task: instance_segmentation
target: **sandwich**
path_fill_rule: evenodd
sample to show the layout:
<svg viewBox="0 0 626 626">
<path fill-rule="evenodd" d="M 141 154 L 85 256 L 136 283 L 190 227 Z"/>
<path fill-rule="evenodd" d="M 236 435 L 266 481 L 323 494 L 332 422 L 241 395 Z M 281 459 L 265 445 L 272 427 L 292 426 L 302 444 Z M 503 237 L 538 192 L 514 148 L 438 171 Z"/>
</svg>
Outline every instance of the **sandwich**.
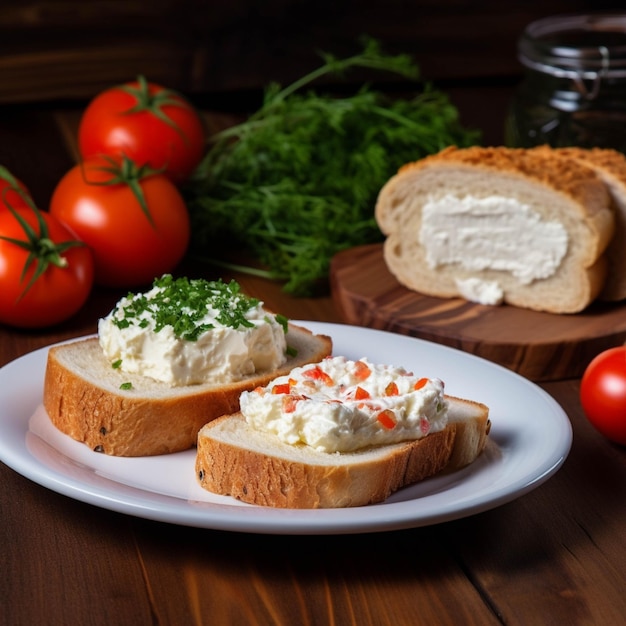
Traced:
<svg viewBox="0 0 626 626">
<path fill-rule="evenodd" d="M 332 351 L 332 339 L 290 323 L 284 317 L 265 310 L 261 301 L 243 294 L 236 282 L 193 280 L 166 275 L 156 280 L 148 293 L 127 294 L 99 324 L 97 336 L 51 347 L 48 353 L 44 384 L 43 404 L 53 424 L 61 431 L 98 452 L 119 456 L 143 456 L 165 454 L 194 448 L 200 428 L 210 420 L 238 409 L 240 393 L 264 384 L 297 366 L 324 358 Z"/>
<path fill-rule="evenodd" d="M 397 490 L 446 470 L 457 470 L 475 461 L 485 448 L 490 427 L 489 410 L 485 404 L 446 395 L 441 379 L 416 375 L 398 367 L 370 363 L 366 358 L 355 361 L 334 355 L 316 363 L 299 367 L 263 386 L 242 394 L 239 411 L 209 422 L 199 431 L 196 456 L 196 473 L 201 486 L 211 492 L 235 498 L 247 503 L 280 508 L 332 508 L 361 506 L 383 501 Z"/>
</svg>

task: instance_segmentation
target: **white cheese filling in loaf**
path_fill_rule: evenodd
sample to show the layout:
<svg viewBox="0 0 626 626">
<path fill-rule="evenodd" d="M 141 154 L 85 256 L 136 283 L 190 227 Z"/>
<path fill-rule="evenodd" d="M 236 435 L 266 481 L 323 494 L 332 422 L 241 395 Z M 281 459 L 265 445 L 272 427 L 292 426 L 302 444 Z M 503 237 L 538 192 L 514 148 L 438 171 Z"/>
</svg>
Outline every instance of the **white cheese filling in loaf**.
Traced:
<svg viewBox="0 0 626 626">
<path fill-rule="evenodd" d="M 424 248 L 426 261 L 431 269 L 448 264 L 457 264 L 470 271 L 496 270 L 511 273 L 522 285 L 554 275 L 566 254 L 568 247 L 568 235 L 564 225 L 556 221 L 546 221 L 529 206 L 513 198 L 494 195 L 480 198 L 469 195 L 463 197 L 447 194 L 439 198 L 432 197 L 423 205 L 419 241 Z M 469 282 L 457 285 L 465 298 L 496 304 L 502 297 L 497 284 Z"/>
<path fill-rule="evenodd" d="M 418 377 L 398 367 L 370 363 L 365 359 L 352 361 L 340 356 L 326 358 L 319 363 L 296 368 L 289 374 L 276 379 L 266 387 L 243 393 L 240 398 L 241 413 L 253 429 L 275 434 L 282 441 L 289 444 L 305 444 L 321 452 L 347 452 L 371 446 L 418 439 L 446 428 L 448 403 L 444 395 L 444 384 L 440 379 Z"/>
<path fill-rule="evenodd" d="M 285 328 L 276 317 L 263 309 L 261 302 L 229 289 L 228 285 L 203 281 L 184 281 L 178 284 L 183 291 L 191 284 L 204 296 L 192 298 L 193 305 L 174 301 L 180 294 L 171 281 L 167 280 L 145 293 L 126 296 L 120 300 L 112 312 L 99 321 L 98 332 L 100 345 L 106 357 L 122 371 L 138 374 L 175 386 L 198 384 L 210 381 L 216 384 L 235 382 L 255 373 L 275 370 L 287 361 Z"/>
</svg>

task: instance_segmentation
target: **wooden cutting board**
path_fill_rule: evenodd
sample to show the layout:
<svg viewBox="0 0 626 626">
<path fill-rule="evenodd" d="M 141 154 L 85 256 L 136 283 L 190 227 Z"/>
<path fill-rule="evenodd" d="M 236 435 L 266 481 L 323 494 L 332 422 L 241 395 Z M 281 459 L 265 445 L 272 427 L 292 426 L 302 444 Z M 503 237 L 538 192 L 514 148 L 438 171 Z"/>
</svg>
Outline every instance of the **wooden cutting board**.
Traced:
<svg viewBox="0 0 626 626">
<path fill-rule="evenodd" d="M 347 250 L 337 254 L 331 262 L 330 277 L 333 300 L 346 323 L 390 331 L 424 339 L 463 350 L 500 364 L 534 381 L 548 381 L 581 376 L 590 360 L 601 351 L 626 342 L 626 304 L 595 304 L 583 312 L 575 315 L 559 315 L 532 311 L 509 306 L 485 306 L 458 299 L 441 299 L 425 296 L 402 287 L 388 271 L 382 255 L 382 244 L 372 244 Z"/>
</svg>

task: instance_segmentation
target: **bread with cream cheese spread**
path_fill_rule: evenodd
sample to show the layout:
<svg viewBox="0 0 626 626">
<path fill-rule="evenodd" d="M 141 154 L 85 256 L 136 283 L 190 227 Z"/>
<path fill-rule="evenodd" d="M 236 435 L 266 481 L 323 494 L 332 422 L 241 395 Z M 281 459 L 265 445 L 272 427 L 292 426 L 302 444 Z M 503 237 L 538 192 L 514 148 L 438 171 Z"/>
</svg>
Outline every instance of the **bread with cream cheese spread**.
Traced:
<svg viewBox="0 0 626 626">
<path fill-rule="evenodd" d="M 587 307 L 604 288 L 608 266 L 605 251 L 614 234 L 615 222 L 606 186 L 594 170 L 580 161 L 551 151 L 474 147 L 462 149 L 452 147 L 403 167 L 381 188 L 376 207 L 376 220 L 386 239 L 384 246 L 384 258 L 388 268 L 401 284 L 420 293 L 442 298 L 461 297 L 486 304 L 507 303 L 519 307 L 556 313 L 576 313 Z M 448 205 L 455 206 L 457 222 L 450 222 L 446 230 L 440 217 Z M 493 208 L 512 207 L 502 221 L 497 221 Z"/>
<path fill-rule="evenodd" d="M 233 497 L 247 503 L 272 507 L 302 509 L 352 507 L 381 502 L 398 490 L 446 470 L 457 470 L 476 460 L 485 447 L 490 427 L 488 407 L 478 402 L 446 396 L 449 404 L 447 425 L 444 430 L 431 433 L 419 439 L 386 445 L 371 446 L 351 452 L 331 453 L 319 451 L 309 446 L 284 443 L 277 436 L 251 427 L 241 413 L 223 416 L 205 425 L 199 432 L 196 457 L 196 473 L 202 487 L 214 493 Z"/>
<path fill-rule="evenodd" d="M 332 352 L 332 341 L 329 337 L 312 333 L 307 329 L 289 323 L 287 341 L 292 356 L 277 370 L 253 374 L 237 382 L 216 384 L 211 382 L 173 387 L 139 374 L 131 374 L 115 369 L 105 357 L 96 337 L 89 338 L 55 346 L 49 349 L 44 384 L 43 404 L 52 422 L 58 429 L 96 451 L 118 456 L 143 456 L 165 454 L 195 447 L 198 432 L 203 425 L 216 417 L 239 410 L 240 392 L 266 384 L 275 377 L 288 372 L 297 366 L 319 361 Z"/>
</svg>

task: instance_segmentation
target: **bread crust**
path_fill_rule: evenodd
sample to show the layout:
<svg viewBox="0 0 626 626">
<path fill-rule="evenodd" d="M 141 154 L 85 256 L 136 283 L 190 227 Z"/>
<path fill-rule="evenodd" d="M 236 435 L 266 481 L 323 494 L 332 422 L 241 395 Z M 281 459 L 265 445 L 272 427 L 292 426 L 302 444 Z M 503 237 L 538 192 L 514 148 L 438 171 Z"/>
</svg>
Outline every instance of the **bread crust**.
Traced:
<svg viewBox="0 0 626 626">
<path fill-rule="evenodd" d="M 454 471 L 462 468 L 474 462 L 486 447 L 491 427 L 488 407 L 482 403 L 447 395 L 450 407 L 449 420 L 456 428 L 456 433 L 453 450 L 446 470 Z"/>
<path fill-rule="evenodd" d="M 96 451 L 117 456 L 146 456 L 172 453 L 194 447 L 201 427 L 212 419 L 239 410 L 239 397 L 242 391 L 266 384 L 275 377 L 289 371 L 298 365 L 318 361 L 332 352 L 332 340 L 324 335 L 315 335 L 306 329 L 290 324 L 288 343 L 298 349 L 298 355 L 289 359 L 279 370 L 256 375 L 240 382 L 226 385 L 207 384 L 172 387 L 115 370 L 104 356 L 95 337 L 53 347 L 49 349 L 44 383 L 43 404 L 52 422 L 58 429 Z M 133 382 L 130 390 L 120 389 L 120 385 L 128 381 Z"/>
<path fill-rule="evenodd" d="M 563 159 L 559 153 L 549 149 L 541 151 L 532 149 L 497 147 L 481 147 L 477 146 L 461 149 L 451 146 L 435 154 L 427 156 L 419 161 L 401 166 L 399 173 L 422 167 L 427 167 L 440 161 L 461 163 L 474 167 L 512 173 L 530 178 L 545 184 L 552 189 L 565 194 L 578 202 L 592 215 L 602 209 L 598 208 L 605 204 L 606 191 L 592 168 L 582 163 Z"/>
<path fill-rule="evenodd" d="M 317 452 L 308 455 L 308 460 L 295 460 L 291 455 L 294 447 L 276 440 L 268 450 L 251 449 L 245 446 L 245 440 L 251 430 L 241 413 L 222 417 L 204 427 L 199 434 L 196 461 L 196 473 L 202 487 L 214 493 L 231 496 L 246 503 L 281 508 L 313 509 L 363 506 L 382 501 L 399 489 L 434 475 L 446 467 L 453 450 L 456 428 L 453 424 L 441 431 L 417 440 L 388 446 L 381 446 L 378 454 L 346 453 L 340 455 Z M 211 437 L 213 427 L 219 428 L 220 420 L 237 420 L 240 424 L 241 440 L 239 444 Z M 314 463 L 317 456 L 321 463 Z"/>
<path fill-rule="evenodd" d="M 437 297 L 461 297 L 457 281 L 476 276 L 486 281 L 497 281 L 503 288 L 505 302 L 520 307 L 556 313 L 576 313 L 587 307 L 603 289 L 607 274 L 607 260 L 604 253 L 614 234 L 614 219 L 606 186 L 592 168 L 572 158 L 560 157 L 556 152 L 498 147 L 457 149 L 452 147 L 413 163 L 406 164 L 381 189 L 376 208 L 376 218 L 381 230 L 387 237 L 384 247 L 384 258 L 389 269 L 403 285 L 418 292 Z M 473 195 L 476 189 L 478 196 L 526 194 L 546 218 L 567 220 L 570 246 L 556 273 L 547 278 L 523 284 L 506 272 L 486 269 L 477 272 L 452 264 L 430 268 L 426 261 L 425 252 L 418 242 L 422 206 L 429 194 Z"/>
</svg>

